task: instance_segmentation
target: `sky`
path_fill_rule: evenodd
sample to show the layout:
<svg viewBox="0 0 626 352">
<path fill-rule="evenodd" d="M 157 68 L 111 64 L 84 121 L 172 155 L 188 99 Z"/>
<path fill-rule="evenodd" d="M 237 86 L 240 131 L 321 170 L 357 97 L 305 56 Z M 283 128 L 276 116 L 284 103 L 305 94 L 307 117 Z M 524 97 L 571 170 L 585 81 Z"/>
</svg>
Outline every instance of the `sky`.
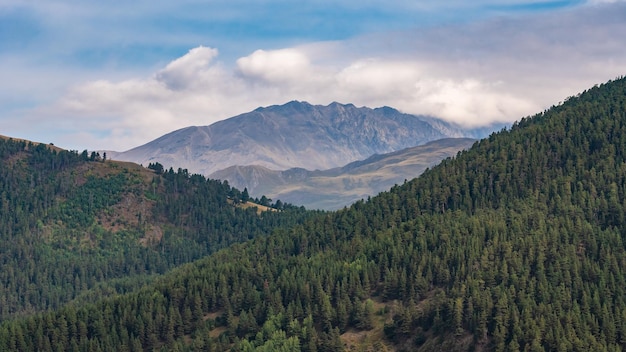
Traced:
<svg viewBox="0 0 626 352">
<path fill-rule="evenodd" d="M 263 0 L 96 1 L 88 0 L 0 0 L 0 134 L 48 143 L 75 150 L 126 150 L 143 144 L 181 127 L 207 125 L 263 106 L 278 105 L 294 100 L 325 105 L 336 102 L 372 107 L 390 106 L 407 113 L 433 116 L 473 127 L 495 122 L 511 122 L 542 111 L 593 86 L 626 75 L 626 1 L 592 0 L 564 1 L 488 0 L 412 0 L 315 0 L 309 1 Z"/>
</svg>

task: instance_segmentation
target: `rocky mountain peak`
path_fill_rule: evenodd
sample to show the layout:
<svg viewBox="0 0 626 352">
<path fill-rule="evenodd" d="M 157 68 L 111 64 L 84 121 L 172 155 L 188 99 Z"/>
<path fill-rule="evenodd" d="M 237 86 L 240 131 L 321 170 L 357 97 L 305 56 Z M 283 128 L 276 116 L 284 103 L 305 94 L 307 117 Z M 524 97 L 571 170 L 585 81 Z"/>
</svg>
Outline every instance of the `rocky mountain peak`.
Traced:
<svg viewBox="0 0 626 352">
<path fill-rule="evenodd" d="M 339 167 L 356 160 L 363 160 L 374 154 L 388 153 L 446 137 L 482 137 L 474 132 L 432 117 L 404 114 L 390 107 L 383 107 L 374 109 L 335 102 L 325 106 L 290 100 L 287 104 L 264 107 L 206 126 L 197 126 L 180 129 L 141 146 L 122 153 L 110 153 L 113 158 L 145 164 L 158 161 L 166 167 L 185 168 L 192 172 L 207 175 L 234 165 L 258 165 L 274 170 L 283 170 L 297 167 L 312 170 Z"/>
</svg>

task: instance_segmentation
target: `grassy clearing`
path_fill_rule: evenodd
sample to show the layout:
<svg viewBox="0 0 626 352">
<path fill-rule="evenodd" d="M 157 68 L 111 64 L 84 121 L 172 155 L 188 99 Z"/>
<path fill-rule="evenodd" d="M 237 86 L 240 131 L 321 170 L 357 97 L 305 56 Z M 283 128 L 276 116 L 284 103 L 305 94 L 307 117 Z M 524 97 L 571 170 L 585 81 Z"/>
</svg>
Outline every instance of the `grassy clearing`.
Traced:
<svg viewBox="0 0 626 352">
<path fill-rule="evenodd" d="M 234 206 L 244 209 L 253 208 L 257 208 L 257 214 L 260 214 L 267 211 L 277 211 L 277 209 L 262 205 L 249 201 L 245 203 L 239 203 Z M 229 198 L 228 203 L 232 205 L 233 201 Z"/>
<path fill-rule="evenodd" d="M 392 302 L 383 303 L 374 298 L 374 311 L 376 312 L 373 321 L 373 328 L 369 330 L 358 330 L 350 329 L 341 335 L 341 339 L 347 351 L 352 352 L 374 352 L 397 351 L 394 347 L 383 342 L 385 337 L 384 334 L 384 326 L 392 317 L 392 310 L 390 306 Z"/>
</svg>

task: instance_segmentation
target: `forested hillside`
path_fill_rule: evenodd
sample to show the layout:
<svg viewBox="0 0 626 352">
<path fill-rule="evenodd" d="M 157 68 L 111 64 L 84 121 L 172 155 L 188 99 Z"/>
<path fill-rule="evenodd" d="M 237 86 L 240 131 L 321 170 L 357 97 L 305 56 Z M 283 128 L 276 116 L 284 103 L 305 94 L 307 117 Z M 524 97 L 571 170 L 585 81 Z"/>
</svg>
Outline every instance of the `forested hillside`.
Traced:
<svg viewBox="0 0 626 352">
<path fill-rule="evenodd" d="M 101 296 L 128 291 L 149 281 L 154 274 L 160 274 L 178 265 L 200 258 L 221 248 L 266 233 L 277 224 L 295 223 L 304 214 L 301 210 L 291 207 L 281 213 L 270 212 L 259 215 L 252 209 L 245 211 L 229 204 L 229 197 L 239 197 L 241 193 L 227 184 L 190 175 L 184 170 L 155 173 L 134 164 L 108 161 L 96 153 L 65 151 L 46 145 L 0 138 L 0 321 L 13 317 L 56 308 L 74 299 L 91 300 Z"/>
<path fill-rule="evenodd" d="M 0 326 L 0 350 L 139 351 L 143 350 L 282 351 L 398 350 L 403 351 L 620 351 L 626 347 L 626 258 L 624 238 L 626 229 L 626 79 L 619 79 L 589 90 L 559 105 L 495 134 L 409 182 L 339 212 L 313 215 L 297 225 L 276 227 L 270 236 L 260 236 L 180 267 L 133 292 L 6 322 Z"/>
</svg>

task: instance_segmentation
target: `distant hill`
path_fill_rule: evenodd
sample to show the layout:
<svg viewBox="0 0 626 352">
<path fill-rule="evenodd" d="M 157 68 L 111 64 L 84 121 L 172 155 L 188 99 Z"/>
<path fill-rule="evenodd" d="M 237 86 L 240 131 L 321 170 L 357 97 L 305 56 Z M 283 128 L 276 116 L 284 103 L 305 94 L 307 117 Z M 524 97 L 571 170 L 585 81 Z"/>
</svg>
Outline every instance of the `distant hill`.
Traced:
<svg viewBox="0 0 626 352">
<path fill-rule="evenodd" d="M 323 170 L 343 166 L 353 161 L 365 159 L 373 155 L 388 153 L 415 146 L 434 140 L 451 137 L 482 137 L 494 130 L 493 126 L 480 129 L 468 130 L 460 126 L 430 117 L 405 114 L 389 107 L 373 109 L 335 103 L 326 106 L 314 105 L 304 102 L 293 101 L 283 105 L 261 108 L 206 126 L 187 127 L 170 133 L 146 144 L 122 153 L 108 152 L 111 159 L 131 161 L 145 165 L 156 162 L 163 164 L 167 168 L 171 167 L 187 169 L 191 172 L 206 175 L 233 166 L 257 165 L 274 170 L 284 170 L 292 168 L 303 168 L 309 170 Z"/>
<path fill-rule="evenodd" d="M 418 176 L 426 169 L 446 158 L 456 155 L 459 151 L 470 147 L 476 140 L 467 138 L 447 138 L 394 152 L 380 155 L 374 155 L 362 161 L 356 161 L 342 167 L 325 170 L 310 171 L 300 168 L 294 168 L 282 171 L 273 170 L 260 166 L 234 166 L 212 173 L 209 178 L 228 180 L 229 184 L 239 189 L 247 188 L 251 195 L 256 196 L 264 195 L 290 203 L 303 205 L 309 209 L 321 209 L 332 210 L 341 208 L 390 188 L 395 184 L 399 184 Z"/>
<path fill-rule="evenodd" d="M 58 152 L 63 151 L 63 149 L 54 145 L 53 143 L 46 144 L 44 143 L 36 142 L 7 136 L 3 135 L 0 135 L 0 139 L 7 141 L 15 141 L 22 142 L 36 146 L 41 145 L 39 144 L 47 145 L 47 147 Z"/>
</svg>

